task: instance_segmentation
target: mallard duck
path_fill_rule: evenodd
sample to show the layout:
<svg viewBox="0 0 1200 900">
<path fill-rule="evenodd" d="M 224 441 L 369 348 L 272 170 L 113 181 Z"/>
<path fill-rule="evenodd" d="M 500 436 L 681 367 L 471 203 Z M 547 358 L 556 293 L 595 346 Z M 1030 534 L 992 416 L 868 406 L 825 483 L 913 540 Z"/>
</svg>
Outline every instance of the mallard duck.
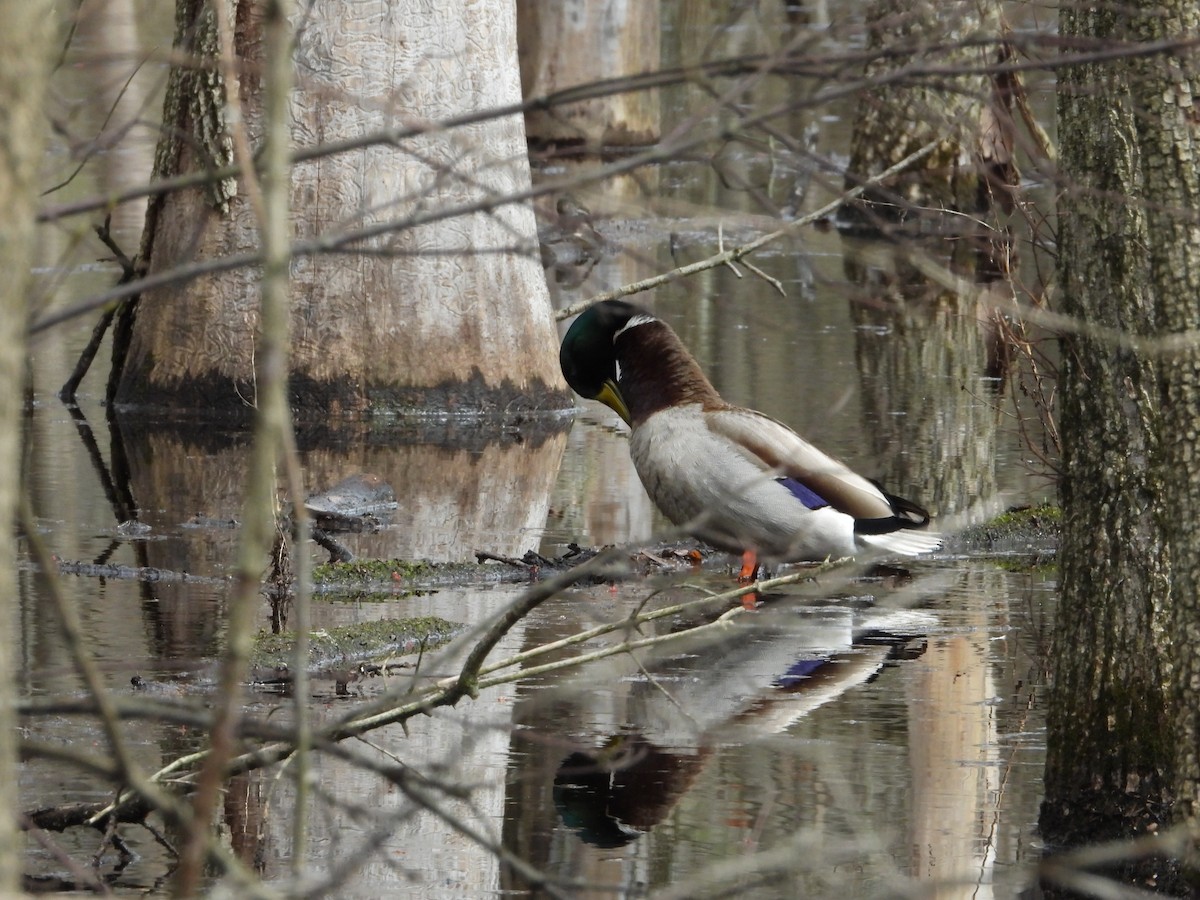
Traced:
<svg viewBox="0 0 1200 900">
<path fill-rule="evenodd" d="M 889 493 L 809 443 L 785 425 L 757 411 L 735 406 L 722 399 L 672 328 L 639 307 L 623 301 L 603 301 L 581 314 L 567 331 L 560 348 L 560 364 L 568 385 L 581 396 L 606 403 L 631 427 L 630 448 L 633 464 L 651 500 L 671 522 L 718 549 L 744 554 L 743 579 L 757 571 L 759 560 L 770 562 L 816 561 L 858 555 L 867 550 L 913 556 L 940 548 L 941 536 L 921 529 L 928 525 L 931 515 L 918 504 Z"/>
</svg>

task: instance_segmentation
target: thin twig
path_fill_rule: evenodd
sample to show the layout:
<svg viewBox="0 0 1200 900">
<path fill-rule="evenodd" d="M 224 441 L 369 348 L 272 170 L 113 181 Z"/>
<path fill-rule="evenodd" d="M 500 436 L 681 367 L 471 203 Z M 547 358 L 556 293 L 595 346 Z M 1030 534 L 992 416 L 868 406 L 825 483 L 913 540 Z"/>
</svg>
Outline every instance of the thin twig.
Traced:
<svg viewBox="0 0 1200 900">
<path fill-rule="evenodd" d="M 257 404 L 253 448 L 246 485 L 244 515 L 226 634 L 226 644 L 219 673 L 219 698 L 210 739 L 210 752 L 202 762 L 193 798 L 194 818 L 191 831 L 182 848 L 175 889 L 183 897 L 197 892 L 203 848 L 208 842 L 208 829 L 226 774 L 226 764 L 234 753 L 252 642 L 261 571 L 271 543 L 277 513 L 276 468 L 292 428 L 287 398 L 287 361 L 289 338 L 289 266 L 291 261 L 288 164 L 289 142 L 288 96 L 291 80 L 290 33 L 282 0 L 267 4 L 266 39 L 265 132 L 261 189 L 254 178 L 244 133 L 241 147 L 244 183 L 250 186 L 262 237 L 263 266 L 256 361 Z M 223 8 L 217 8 L 218 33 L 228 28 Z M 306 753 L 308 730 L 302 727 L 298 749 Z M 223 53 L 232 58 L 232 37 L 226 32 Z M 235 103 L 237 93 L 228 83 L 236 80 L 236 71 L 228 71 L 226 81 Z M 302 864 L 303 847 L 296 848 L 298 866 Z M 307 672 L 307 659 L 300 670 Z"/>
<path fill-rule="evenodd" d="M 709 77 L 735 77 L 761 72 L 771 58 L 766 54 L 756 54 L 713 60 L 686 67 L 598 81 L 510 104 L 450 117 L 439 122 L 383 129 L 353 138 L 295 149 L 291 157 L 292 164 L 381 145 L 396 145 L 420 135 L 465 127 L 488 121 L 626 93 L 655 89 L 695 81 L 698 71 Z M 957 41 L 952 45 L 924 44 L 919 48 L 928 58 L 947 47 L 1011 45 L 1020 48 L 1070 48 L 1072 52 L 1049 61 L 1011 59 L 1007 62 L 965 66 L 911 65 L 874 80 L 872 84 L 909 82 L 923 78 L 940 78 L 1053 70 L 1073 66 L 1182 51 L 1200 44 L 1200 37 L 1187 36 L 1157 41 L 1133 42 L 1068 40 L 1056 35 L 1007 35 L 999 37 L 984 36 Z M 38 214 L 38 221 L 49 221 L 106 208 L 135 199 L 198 187 L 242 175 L 240 166 L 233 165 L 161 180 L 110 195 L 93 197 L 44 209 Z M 912 58 L 914 48 L 905 42 L 885 47 L 824 56 L 806 53 L 780 59 L 770 73 L 833 80 L 878 60 Z M 858 81 L 855 90 L 869 85 Z"/>
<path fill-rule="evenodd" d="M 718 256 L 725 257 L 725 253 L 723 229 L 723 223 L 718 223 Z M 725 258 L 722 263 L 729 268 L 739 280 L 743 277 L 741 273 L 730 258 Z"/>
<path fill-rule="evenodd" d="M 733 249 L 719 252 L 707 258 L 646 279 L 631 283 L 574 303 L 556 312 L 555 318 L 559 321 L 575 316 L 599 302 L 616 299 L 646 291 L 694 274 L 739 260 L 751 253 L 783 237 L 791 235 L 803 227 L 825 218 L 845 203 L 857 197 L 870 187 L 899 173 L 934 150 L 938 144 L 935 140 L 918 149 L 887 169 L 868 179 L 817 210 L 791 221 L 779 229 Z"/>
<path fill-rule="evenodd" d="M 382 220 L 361 228 L 294 243 L 292 250 L 294 257 L 335 252 L 382 235 L 479 212 L 489 213 L 504 205 L 517 204 L 584 184 L 594 183 L 647 166 L 664 162 L 716 139 L 733 137 L 745 130 L 795 112 L 798 102 L 790 101 L 743 118 L 736 125 L 713 134 L 706 132 L 684 140 L 660 143 L 628 157 L 570 178 L 552 179 L 501 198 L 489 196 L 454 207 L 423 211 L 398 219 Z M 63 306 L 33 322 L 29 330 L 32 335 L 119 299 L 191 279 L 263 263 L 261 253 L 245 252 L 180 266 Z M 432 131 L 447 130 L 505 115 L 511 115 L 546 106 L 589 99 L 591 86 L 582 86 L 540 100 L 453 117 L 438 123 L 423 123 L 303 151 L 291 156 L 293 162 L 384 143 L 397 143 Z M 935 74 L 947 77 L 977 72 L 996 73 L 1045 68 L 1044 64 L 1017 63 L 965 68 L 914 65 L 901 67 L 882 75 L 833 83 L 804 100 L 803 106 L 812 107 L 874 87 L 887 84 L 904 84 Z M 1084 55 L 1061 64 L 1150 55 L 1200 44 L 1200 37 L 1091 50 Z M 240 174 L 237 166 L 206 173 L 184 176 L 171 182 L 174 188 L 191 187 Z M 727 261 L 721 259 L 710 265 L 678 270 L 663 280 L 651 279 L 633 293 Z M 790 60 L 778 70 L 795 75 L 810 65 L 811 60 Z M 884 176 L 876 176 L 826 208 L 828 213 Z M 748 56 L 733 69 L 758 72 L 766 57 L 754 57 L 759 63 L 746 69 Z M 753 244 L 732 253 L 730 260 L 738 259 L 762 245 Z M 788 233 L 814 219 L 807 215 L 781 231 Z M 871 58 L 892 56 L 895 47 L 875 54 Z M 574 304 L 575 315 L 586 306 Z M 775 240 L 780 231 L 767 237 Z"/>
<path fill-rule="evenodd" d="M 102 225 L 94 226 L 94 230 L 98 238 L 113 255 L 114 259 L 122 269 L 121 282 L 128 282 L 138 275 L 134 259 L 128 256 L 116 241 L 111 232 L 111 214 L 108 214 Z"/>
<path fill-rule="evenodd" d="M 59 399 L 70 406 L 75 404 L 79 387 L 90 368 L 119 306 L 114 306 L 105 310 L 95 326 L 87 344 L 83 349 L 70 376 L 58 392 Z M 120 265 L 122 272 L 118 284 L 127 284 L 135 280 L 138 274 L 135 262 L 124 252 L 111 233 L 111 214 L 106 217 L 103 225 L 93 226 L 100 241 L 113 253 L 114 260 Z"/>
<path fill-rule="evenodd" d="M 925 278 L 965 299 L 981 302 L 994 311 L 1038 325 L 1059 335 L 1077 335 L 1152 358 L 1167 360 L 1179 355 L 1193 352 L 1200 339 L 1200 328 L 1158 336 L 1141 335 L 1109 326 L 1092 323 L 1076 317 L 1054 312 L 1042 306 L 1023 304 L 1012 294 L 1011 303 L 998 303 L 991 300 L 986 287 L 977 284 L 955 273 L 917 246 L 909 245 L 906 249 L 907 259 Z"/>
<path fill-rule="evenodd" d="M 120 730 L 118 717 L 102 675 L 84 637 L 83 625 L 76 606 L 67 600 L 55 571 L 54 561 L 37 527 L 28 493 L 22 490 L 19 503 L 19 520 L 33 559 L 43 572 L 45 580 L 43 587 L 49 598 L 69 653 L 95 705 L 102 729 L 106 737 L 121 779 L 146 796 L 160 794 L 142 774 Z"/>
<path fill-rule="evenodd" d="M 489 675 L 506 668 L 524 664 L 530 660 L 621 630 L 634 631 L 638 626 L 663 618 L 676 616 L 707 608 L 723 606 L 735 602 L 748 593 L 769 591 L 778 587 L 809 579 L 820 573 L 838 567 L 840 562 L 823 564 L 819 567 L 749 584 L 732 590 L 665 607 L 646 613 L 639 613 L 626 619 L 595 627 L 589 630 L 521 652 L 481 669 L 480 676 Z"/>
<path fill-rule="evenodd" d="M 769 284 L 783 297 L 787 296 L 786 292 L 781 281 L 768 274 L 747 259 L 743 259 L 742 263 L 746 268 Z"/>
</svg>

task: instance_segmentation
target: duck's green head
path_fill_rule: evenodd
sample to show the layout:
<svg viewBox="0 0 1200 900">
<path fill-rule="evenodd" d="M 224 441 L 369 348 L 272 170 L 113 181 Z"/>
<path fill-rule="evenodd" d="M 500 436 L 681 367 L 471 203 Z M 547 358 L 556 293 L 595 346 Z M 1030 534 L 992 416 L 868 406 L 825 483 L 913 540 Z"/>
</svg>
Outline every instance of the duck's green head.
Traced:
<svg viewBox="0 0 1200 900">
<path fill-rule="evenodd" d="M 627 423 L 631 422 L 628 407 L 620 389 L 615 340 L 618 334 L 634 316 L 647 315 L 644 310 L 623 301 L 615 300 L 602 302 L 591 307 L 579 316 L 571 326 L 563 339 L 560 350 L 560 364 L 567 383 L 575 392 L 586 398 L 599 400 L 614 410 Z"/>
</svg>

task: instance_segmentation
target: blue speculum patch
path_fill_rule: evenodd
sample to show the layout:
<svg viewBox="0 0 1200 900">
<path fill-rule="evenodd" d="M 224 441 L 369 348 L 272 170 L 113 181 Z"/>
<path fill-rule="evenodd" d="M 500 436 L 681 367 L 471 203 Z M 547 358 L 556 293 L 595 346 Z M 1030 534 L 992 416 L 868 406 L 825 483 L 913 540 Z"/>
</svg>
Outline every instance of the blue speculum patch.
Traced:
<svg viewBox="0 0 1200 900">
<path fill-rule="evenodd" d="M 830 660 L 823 658 L 816 659 L 805 659 L 796 661 L 785 673 L 775 680 L 774 684 L 780 687 L 791 687 L 811 676 L 818 669 Z"/>
<path fill-rule="evenodd" d="M 814 491 L 795 479 L 785 477 L 777 479 L 778 483 L 782 484 L 808 508 L 814 510 L 831 505 Z"/>
</svg>

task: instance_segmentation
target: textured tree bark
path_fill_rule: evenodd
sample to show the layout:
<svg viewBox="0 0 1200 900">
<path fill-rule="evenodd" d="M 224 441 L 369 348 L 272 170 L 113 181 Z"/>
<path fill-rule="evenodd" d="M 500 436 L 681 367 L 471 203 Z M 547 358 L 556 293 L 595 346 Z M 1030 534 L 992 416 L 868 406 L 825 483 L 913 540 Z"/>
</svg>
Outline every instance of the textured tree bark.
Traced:
<svg viewBox="0 0 1200 900">
<path fill-rule="evenodd" d="M 1176 819 L 1194 820 L 1200 809 L 1200 535 L 1200 345 L 1200 223 L 1200 118 L 1196 115 L 1200 96 L 1200 56 L 1191 50 L 1131 61 L 1130 83 L 1142 164 L 1142 193 L 1149 237 L 1146 248 L 1160 331 L 1168 341 L 1181 338 L 1159 357 L 1162 438 L 1159 450 L 1162 495 L 1161 524 L 1170 552 L 1172 571 L 1170 605 L 1161 630 L 1170 648 L 1170 717 L 1174 726 Z M 1136 38 L 1153 42 L 1200 34 L 1200 7 L 1182 0 L 1139 2 L 1133 28 Z"/>
<path fill-rule="evenodd" d="M 998 5 L 963 1 L 902 3 L 895 0 L 872 0 L 868 13 L 870 49 L 889 49 L 866 67 L 865 78 L 874 85 L 863 93 L 853 132 L 845 186 L 851 189 L 932 142 L 936 148 L 906 172 L 866 192 L 855 203 L 844 205 L 838 216 L 844 226 L 872 232 L 884 224 L 905 221 L 915 224 L 930 218 L 942 229 L 948 226 L 940 210 L 975 211 L 986 208 L 989 187 L 1012 182 L 1010 122 L 1004 97 L 986 74 L 950 75 L 935 81 L 924 75 L 914 84 L 903 75 L 906 68 L 935 65 L 948 70 L 977 68 L 997 60 L 997 49 L 957 44 L 969 36 L 1001 34 Z"/>
<path fill-rule="evenodd" d="M 1049 710 L 1045 797 L 1039 823 L 1052 846 L 1141 834 L 1170 820 L 1178 790 L 1194 792 L 1197 694 L 1195 651 L 1200 494 L 1195 466 L 1197 358 L 1194 339 L 1185 353 L 1163 357 L 1135 340 L 1196 327 L 1200 259 L 1195 214 L 1199 197 L 1193 152 L 1196 131 L 1186 61 L 1167 55 L 1136 61 L 1084 65 L 1060 71 L 1058 108 L 1061 161 L 1058 270 L 1062 309 L 1087 331 L 1062 338 L 1063 537 L 1060 550 L 1061 598 L 1054 640 L 1055 671 Z M 1062 35 L 1129 41 L 1186 34 L 1198 24 L 1180 13 L 1187 4 L 1155 2 L 1118 7 L 1062 7 L 1059 24 Z M 1184 890 L 1169 859 L 1131 864 L 1124 877 L 1169 890 Z"/>
<path fill-rule="evenodd" d="M 512 116 L 449 131 L 431 130 L 399 145 L 381 143 L 299 164 L 293 168 L 291 189 L 296 237 L 301 241 L 331 240 L 362 229 L 394 223 L 397 228 L 358 241 L 343 252 L 299 255 L 292 266 L 291 402 L 299 418 L 369 413 L 517 414 L 570 406 L 557 364 L 557 338 L 540 264 L 532 209 L 499 201 L 530 183 L 521 118 Z M 299 31 L 293 137 L 299 146 L 352 139 L 391 127 L 437 122 L 449 116 L 518 102 L 520 95 L 512 4 L 408 0 L 398 4 L 322 3 L 313 8 Z M 253 346 L 257 319 L 257 269 L 242 267 L 146 295 L 122 325 L 130 346 L 115 396 L 118 403 L 171 409 L 237 411 L 255 403 Z M 201 65 L 172 72 L 155 174 L 165 176 L 226 164 L 233 159 L 233 124 L 239 116 L 253 149 L 261 139 L 261 36 L 255 3 L 177 1 L 177 46 Z M 187 262 L 258 251 L 259 241 L 246 191 L 228 179 L 204 189 L 176 193 L 152 203 L 142 253 L 152 275 Z M 234 27 L 241 110 L 226 109 L 213 8 L 230 17 Z M 483 209 L 420 225 L 406 223 L 429 212 L 477 204 Z"/>
<path fill-rule="evenodd" d="M 16 740 L 17 644 L 12 638 L 19 633 L 15 541 L 12 533 L 21 482 L 21 442 L 26 370 L 25 336 L 35 244 L 35 220 L 45 129 L 44 97 L 53 59 L 56 17 L 54 5 L 44 0 L 0 0 L 0 119 L 0 206 L 4 211 L 4 223 L 0 230 L 0 270 L 5 274 L 0 289 L 0 425 L 0 522 L 4 522 L 4 539 L 0 541 L 0 635 L 0 719 L 0 896 L 18 896 L 21 885 L 23 839 L 18 831 L 15 810 L 19 809 Z"/>
<path fill-rule="evenodd" d="M 617 0 L 558 0 L 552 4 L 536 0 L 517 0 L 519 41 L 523 89 L 526 97 L 543 96 L 562 89 L 603 79 L 654 71 L 660 68 L 660 12 L 658 3 L 631 4 Z M 596 153 L 606 146 L 653 144 L 661 136 L 658 93 L 645 91 L 620 94 L 552 109 L 531 111 L 525 119 L 530 141 L 583 144 Z"/>
</svg>

